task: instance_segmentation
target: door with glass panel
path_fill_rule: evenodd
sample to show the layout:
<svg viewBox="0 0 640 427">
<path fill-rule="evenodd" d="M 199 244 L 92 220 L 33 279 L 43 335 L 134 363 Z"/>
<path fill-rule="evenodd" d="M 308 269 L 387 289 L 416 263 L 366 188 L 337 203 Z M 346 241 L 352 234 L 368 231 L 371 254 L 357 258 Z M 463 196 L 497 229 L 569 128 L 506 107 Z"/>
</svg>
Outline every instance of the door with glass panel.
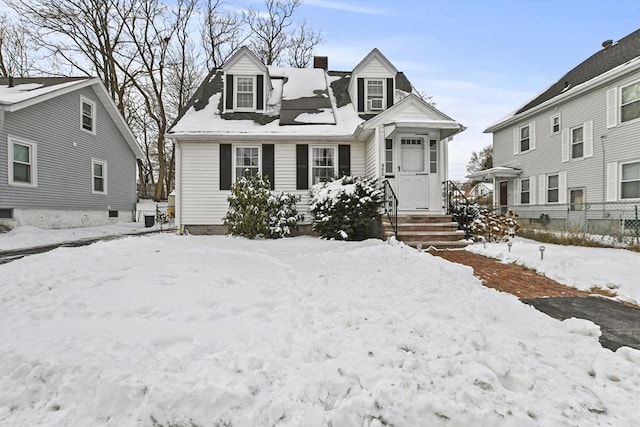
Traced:
<svg viewBox="0 0 640 427">
<path fill-rule="evenodd" d="M 405 210 L 418 209 L 428 209 L 428 181 L 429 175 L 426 167 L 429 163 L 427 159 L 428 152 L 424 138 L 408 137 L 400 139 L 400 152 L 398 168 L 398 189 L 399 209 Z"/>
</svg>

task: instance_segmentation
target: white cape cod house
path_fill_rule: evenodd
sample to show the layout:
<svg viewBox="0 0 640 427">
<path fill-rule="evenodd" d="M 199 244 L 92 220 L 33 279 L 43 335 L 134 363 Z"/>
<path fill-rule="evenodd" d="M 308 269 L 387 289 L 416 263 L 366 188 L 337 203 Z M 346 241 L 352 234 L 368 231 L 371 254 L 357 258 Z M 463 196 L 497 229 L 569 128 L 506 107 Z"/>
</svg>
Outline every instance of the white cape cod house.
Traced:
<svg viewBox="0 0 640 427">
<path fill-rule="evenodd" d="M 571 70 L 546 90 L 508 116 L 489 127 L 485 132 L 493 134 L 493 168 L 471 175 L 473 179 L 494 182 L 494 202 L 505 210 L 514 210 L 522 219 L 573 231 L 606 232 L 613 231 L 618 232 L 630 227 L 636 231 L 640 223 L 638 213 L 640 205 L 640 29 L 615 42 L 609 40 L 604 42 L 601 49 Z"/>
<path fill-rule="evenodd" d="M 403 73 L 399 71 L 375 48 L 350 71 L 328 71 L 326 57 L 314 57 L 314 68 L 301 69 L 266 66 L 248 48 L 243 47 L 220 68 L 211 71 L 168 134 L 176 144 L 176 225 L 195 233 L 224 233 L 223 218 L 228 208 L 227 199 L 232 182 L 246 170 L 268 176 L 274 190 L 298 194 L 303 198 L 298 207 L 308 225 L 310 219 L 308 204 L 310 186 L 322 180 L 343 175 L 364 176 L 388 183 L 396 196 L 400 214 L 443 215 L 446 209 L 443 198 L 443 182 L 447 180 L 447 158 L 448 142 L 465 127 L 419 98 Z"/>
</svg>

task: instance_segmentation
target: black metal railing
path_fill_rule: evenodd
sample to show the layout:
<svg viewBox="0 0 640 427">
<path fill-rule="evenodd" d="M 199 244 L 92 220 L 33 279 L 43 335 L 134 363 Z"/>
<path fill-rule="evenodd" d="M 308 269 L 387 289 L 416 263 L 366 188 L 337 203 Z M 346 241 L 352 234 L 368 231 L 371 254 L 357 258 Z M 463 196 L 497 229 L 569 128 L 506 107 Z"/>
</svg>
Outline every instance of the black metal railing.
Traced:
<svg viewBox="0 0 640 427">
<path fill-rule="evenodd" d="M 384 180 L 382 183 L 383 184 L 384 196 L 383 204 L 384 206 L 384 212 L 388 217 L 392 227 L 394 235 L 397 239 L 398 235 L 398 200 L 388 180 Z"/>
<path fill-rule="evenodd" d="M 463 230 L 465 234 L 465 239 L 470 239 L 471 235 L 471 227 L 474 216 L 471 211 L 474 205 L 457 186 L 453 181 L 448 180 L 443 183 L 444 200 L 446 204 L 447 214 L 452 215 L 452 217 L 458 224 L 459 229 Z"/>
</svg>

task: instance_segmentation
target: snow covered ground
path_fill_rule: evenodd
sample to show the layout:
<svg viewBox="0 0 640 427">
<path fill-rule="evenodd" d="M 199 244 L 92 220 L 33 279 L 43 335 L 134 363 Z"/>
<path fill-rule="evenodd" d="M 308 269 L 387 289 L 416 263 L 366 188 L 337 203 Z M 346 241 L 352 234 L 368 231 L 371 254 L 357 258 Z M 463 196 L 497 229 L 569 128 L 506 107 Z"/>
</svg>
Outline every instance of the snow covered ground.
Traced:
<svg viewBox="0 0 640 427">
<path fill-rule="evenodd" d="M 541 243 L 531 240 L 516 237 L 513 241 L 510 253 L 506 243 L 487 243 L 486 247 L 481 242 L 468 246 L 466 250 L 500 259 L 504 263 L 515 263 L 531 268 L 560 283 L 587 291 L 594 286 L 610 290 L 616 293 L 618 299 L 640 305 L 640 281 L 637 277 L 640 273 L 640 253 L 619 249 L 596 248 L 569 246 Z M 539 247 L 545 246 L 544 258 L 541 259 Z"/>
<path fill-rule="evenodd" d="M 166 210 L 167 202 L 156 203 L 150 200 L 142 200 L 137 204 L 138 218 L 138 222 L 118 222 L 110 225 L 90 227 L 84 227 L 64 229 L 41 229 L 36 227 L 26 226 L 19 226 L 6 233 L 0 233 L 0 251 L 20 249 L 54 244 L 78 240 L 88 239 L 114 235 L 134 234 L 151 230 L 159 229 L 160 225 L 156 223 L 153 228 L 144 228 L 144 215 L 155 215 L 156 205 L 158 205 L 161 209 Z M 163 227 L 167 228 L 167 224 Z"/>
<path fill-rule="evenodd" d="M 355 426 L 623 426 L 640 425 L 640 351 L 623 347 L 612 353 L 598 344 L 599 327 L 582 320 L 557 321 L 507 295 L 482 286 L 470 269 L 404 246 L 372 241 L 349 243 L 302 237 L 271 241 L 253 241 L 221 236 L 178 236 L 170 233 L 125 238 L 78 248 L 63 248 L 0 265 L 0 425 L 94 426 Z"/>
</svg>

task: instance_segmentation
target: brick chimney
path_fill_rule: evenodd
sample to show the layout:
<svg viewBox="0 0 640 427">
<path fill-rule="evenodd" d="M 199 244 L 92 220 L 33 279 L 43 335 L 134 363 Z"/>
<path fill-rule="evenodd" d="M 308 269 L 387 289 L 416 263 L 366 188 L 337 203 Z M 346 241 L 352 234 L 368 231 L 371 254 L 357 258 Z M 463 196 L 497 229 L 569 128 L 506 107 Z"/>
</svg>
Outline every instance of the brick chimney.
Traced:
<svg viewBox="0 0 640 427">
<path fill-rule="evenodd" d="M 325 69 L 323 70 L 328 70 L 328 57 L 326 56 L 314 56 L 313 67 L 316 68 Z"/>
</svg>

